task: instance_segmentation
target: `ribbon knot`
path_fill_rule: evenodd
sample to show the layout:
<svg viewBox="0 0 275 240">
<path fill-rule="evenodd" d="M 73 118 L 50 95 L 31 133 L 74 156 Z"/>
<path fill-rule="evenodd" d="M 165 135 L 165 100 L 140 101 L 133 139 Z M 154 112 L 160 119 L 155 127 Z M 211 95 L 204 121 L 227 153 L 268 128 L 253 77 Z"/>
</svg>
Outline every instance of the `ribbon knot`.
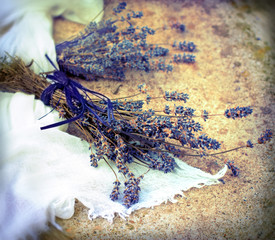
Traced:
<svg viewBox="0 0 275 240">
<path fill-rule="evenodd" d="M 66 86 L 70 84 L 70 80 L 66 75 L 66 74 L 60 71 L 55 71 L 53 74 L 53 76 L 49 76 L 49 75 L 46 77 L 52 77 L 53 80 L 53 78 L 59 82 L 63 85 Z"/>
<path fill-rule="evenodd" d="M 69 78 L 62 72 L 58 70 L 51 60 L 46 54 L 45 56 L 52 65 L 56 70 L 52 75 L 47 75 L 48 79 L 52 80 L 52 84 L 47 87 L 41 94 L 41 99 L 45 105 L 50 105 L 51 100 L 53 95 L 57 90 L 61 90 L 65 95 L 67 104 L 72 113 L 76 115 L 70 119 L 42 127 L 41 126 L 41 130 L 55 127 L 75 121 L 84 117 L 84 113 L 88 112 L 92 114 L 98 121 L 107 126 L 114 120 L 113 109 L 113 105 L 110 99 L 104 95 L 100 93 L 90 90 L 84 87 L 79 83 Z M 87 93 L 91 93 L 103 101 L 106 105 L 106 107 L 101 107 L 94 104 L 92 100 Z M 100 113 L 107 113 L 108 123 L 105 122 L 99 114 Z M 80 90 L 83 94 L 80 94 Z"/>
</svg>

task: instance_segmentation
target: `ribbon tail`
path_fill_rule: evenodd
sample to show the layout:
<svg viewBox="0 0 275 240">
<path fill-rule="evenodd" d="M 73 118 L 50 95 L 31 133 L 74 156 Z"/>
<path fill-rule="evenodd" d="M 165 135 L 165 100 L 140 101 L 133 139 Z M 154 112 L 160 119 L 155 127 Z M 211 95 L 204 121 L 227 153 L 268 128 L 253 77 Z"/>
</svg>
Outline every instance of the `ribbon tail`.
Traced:
<svg viewBox="0 0 275 240">
<path fill-rule="evenodd" d="M 59 122 L 45 126 L 40 128 L 41 130 L 45 130 L 51 128 L 57 127 L 62 125 L 67 124 L 71 122 L 73 122 L 77 120 L 83 116 L 84 110 L 83 108 L 83 111 L 78 115 L 70 119 Z"/>
</svg>

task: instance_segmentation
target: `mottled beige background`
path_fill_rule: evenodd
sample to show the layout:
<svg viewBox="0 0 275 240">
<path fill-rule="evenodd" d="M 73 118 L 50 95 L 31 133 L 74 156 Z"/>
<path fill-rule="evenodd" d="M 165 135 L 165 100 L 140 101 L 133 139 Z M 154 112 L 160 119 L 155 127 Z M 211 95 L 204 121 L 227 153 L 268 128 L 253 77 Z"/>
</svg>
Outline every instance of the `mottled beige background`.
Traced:
<svg viewBox="0 0 275 240">
<path fill-rule="evenodd" d="M 136 92 L 138 84 L 145 82 L 150 87 L 152 96 L 161 96 L 165 90 L 173 90 L 182 91 L 191 95 L 187 105 L 200 111 L 205 109 L 211 113 L 223 113 L 227 107 L 254 105 L 254 114 L 243 120 L 230 120 L 220 116 L 212 117 L 206 123 L 202 122 L 205 132 L 223 143 L 223 150 L 242 145 L 250 138 L 254 143 L 262 131 L 268 128 L 274 129 L 274 77 L 273 73 L 275 54 L 272 43 L 274 39 L 272 28 L 272 9 L 248 2 L 239 4 L 229 1 L 193 1 L 192 5 L 184 1 L 128 1 L 128 9 L 143 11 L 144 17 L 139 21 L 140 26 L 146 25 L 158 29 L 157 34 L 149 41 L 161 44 L 172 44 L 174 40 L 183 41 L 193 41 L 197 46 L 195 65 L 181 64 L 176 66 L 171 74 L 128 72 L 125 82 L 101 81 L 88 83 L 89 87 L 111 97 L 121 97 Z M 184 197 L 176 196 L 178 202 L 174 204 L 168 202 L 152 209 L 142 209 L 133 213 L 126 221 L 116 216 L 112 224 L 101 218 L 90 221 L 87 217 L 87 209 L 77 202 L 75 215 L 69 220 L 58 220 L 68 236 L 74 239 L 270 239 L 274 238 L 275 221 L 274 152 L 273 141 L 268 144 L 250 149 L 243 149 L 220 156 L 220 160 L 213 158 L 199 158 L 183 157 L 184 161 L 207 172 L 214 173 L 223 166 L 223 160 L 233 160 L 241 170 L 240 177 L 231 177 L 229 171 L 224 178 L 225 183 L 184 192 Z M 61 19 L 56 19 L 54 36 L 57 43 L 68 38 L 84 27 Z M 163 30 L 170 20 L 182 22 L 186 25 L 186 32 L 182 33 L 169 29 Z M 105 1 L 105 18 L 112 17 L 111 12 L 117 1 Z M 159 99 L 152 102 L 150 107 L 163 110 L 163 101 Z"/>
</svg>

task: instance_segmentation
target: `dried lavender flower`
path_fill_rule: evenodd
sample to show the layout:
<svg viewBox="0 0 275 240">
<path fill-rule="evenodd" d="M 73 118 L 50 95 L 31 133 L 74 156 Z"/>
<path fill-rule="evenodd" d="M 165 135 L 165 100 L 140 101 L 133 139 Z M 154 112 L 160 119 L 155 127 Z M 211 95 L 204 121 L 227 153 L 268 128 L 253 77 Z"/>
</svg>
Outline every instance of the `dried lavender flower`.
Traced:
<svg viewBox="0 0 275 240">
<path fill-rule="evenodd" d="M 76 76 L 85 78 L 87 80 L 96 80 L 99 78 L 107 78 L 117 80 L 124 80 L 126 69 L 132 69 L 145 72 L 158 71 L 170 72 L 174 69 L 170 63 L 172 60 L 166 65 L 165 60 L 169 54 L 169 49 L 162 47 L 157 44 L 152 44 L 147 42 L 147 36 L 155 34 L 155 30 L 147 26 L 140 27 L 131 21 L 135 21 L 143 16 L 142 12 L 129 11 L 125 16 L 119 16 L 126 8 L 127 3 L 123 2 L 113 9 L 114 14 L 117 18 L 115 20 L 111 19 L 97 23 L 92 22 L 85 28 L 84 32 L 80 34 L 73 39 L 56 45 L 57 61 L 61 70 Z M 175 63 L 195 63 L 195 55 L 185 54 L 173 58 Z M 192 42 L 184 42 L 179 43 L 179 50 L 192 52 L 196 49 L 196 45 Z M 184 31 L 186 27 L 182 24 L 171 27 Z"/>
</svg>

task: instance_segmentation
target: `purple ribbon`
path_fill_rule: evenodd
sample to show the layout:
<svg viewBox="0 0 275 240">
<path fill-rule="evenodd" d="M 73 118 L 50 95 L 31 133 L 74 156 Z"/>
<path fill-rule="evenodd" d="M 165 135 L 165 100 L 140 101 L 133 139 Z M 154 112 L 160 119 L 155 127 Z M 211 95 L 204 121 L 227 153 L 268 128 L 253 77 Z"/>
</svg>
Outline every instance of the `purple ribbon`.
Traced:
<svg viewBox="0 0 275 240">
<path fill-rule="evenodd" d="M 94 115 L 94 117 L 104 125 L 109 126 L 110 121 L 114 120 L 113 109 L 113 105 L 110 99 L 104 95 L 100 93 L 87 89 L 77 82 L 69 78 L 62 72 L 58 70 L 46 53 L 46 56 L 47 59 L 56 70 L 52 75 L 47 75 L 47 78 L 52 80 L 54 82 L 44 90 L 41 95 L 41 99 L 45 105 L 50 105 L 50 102 L 55 91 L 60 90 L 64 92 L 68 106 L 72 113 L 76 115 L 70 119 L 65 120 L 60 122 L 41 127 L 41 131 L 47 129 L 60 126 L 77 120 L 83 117 L 85 112 L 88 112 Z M 106 108 L 98 107 L 100 106 L 95 105 L 87 93 L 90 93 L 103 100 L 106 105 Z M 106 113 L 108 118 L 108 124 L 99 116 L 97 112 Z M 84 95 L 79 93 L 83 91 Z"/>
</svg>

